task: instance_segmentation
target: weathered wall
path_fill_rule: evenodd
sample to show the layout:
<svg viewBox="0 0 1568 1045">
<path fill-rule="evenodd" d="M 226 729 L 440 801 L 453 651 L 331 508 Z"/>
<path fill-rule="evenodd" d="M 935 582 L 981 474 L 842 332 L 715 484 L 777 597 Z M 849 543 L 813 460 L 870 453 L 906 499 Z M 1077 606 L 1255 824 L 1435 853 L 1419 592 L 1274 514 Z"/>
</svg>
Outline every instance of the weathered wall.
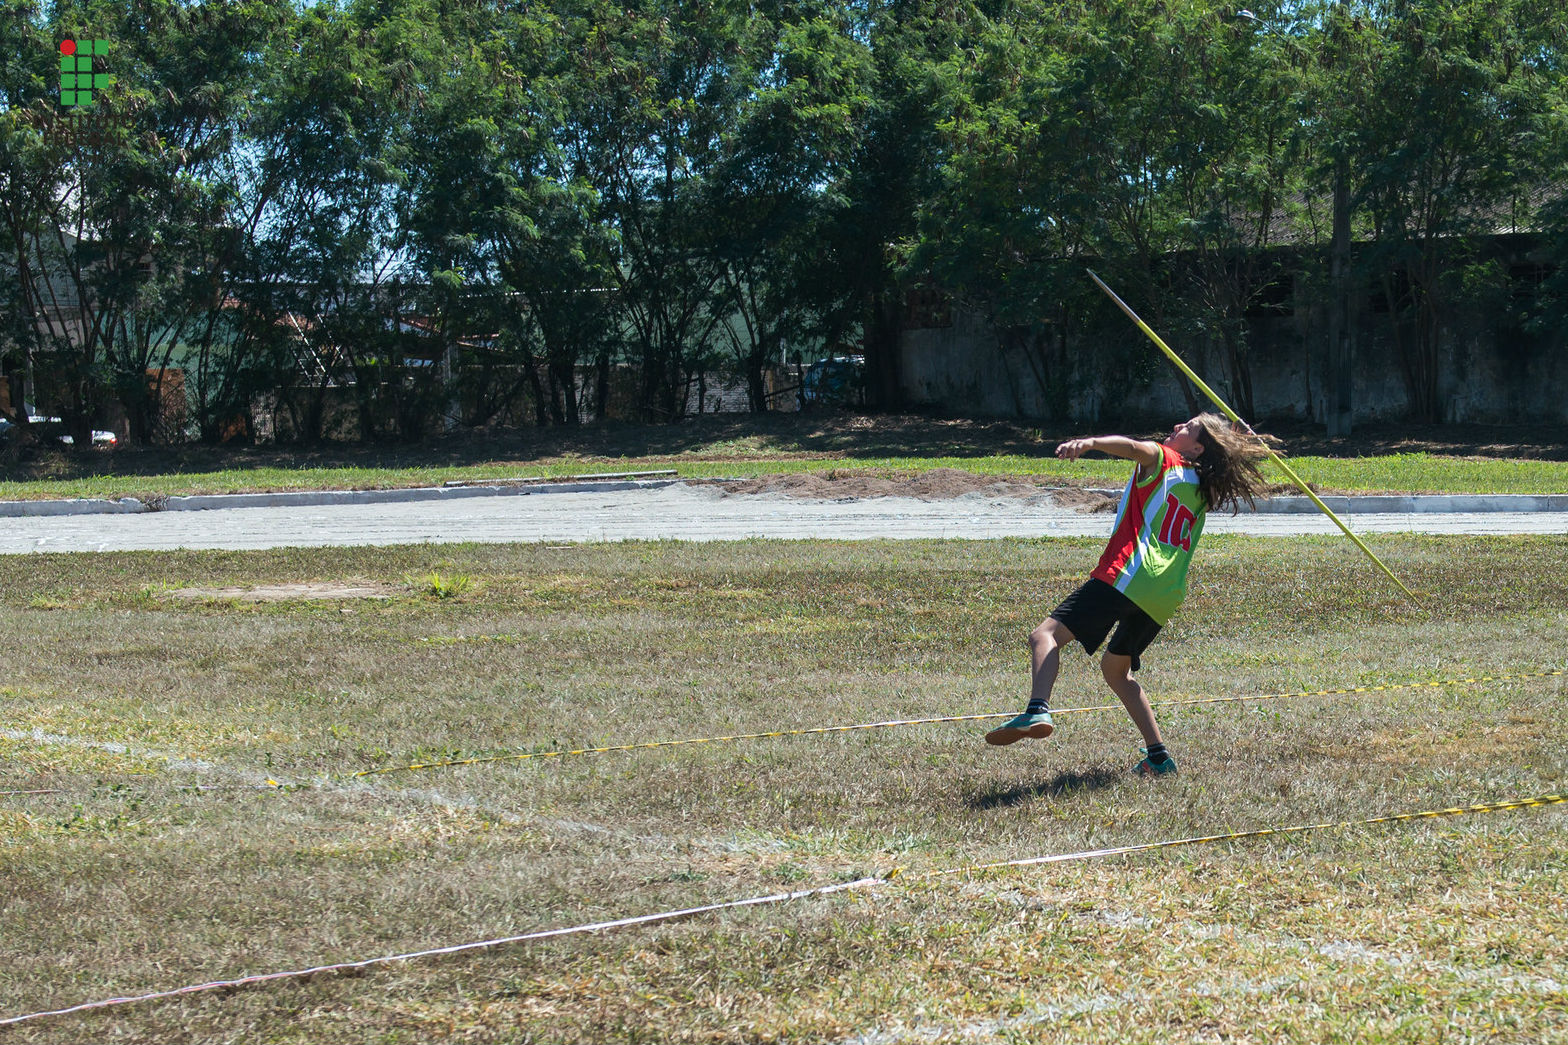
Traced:
<svg viewBox="0 0 1568 1045">
<path fill-rule="evenodd" d="M 901 337 L 901 389 L 907 405 L 963 416 L 1012 417 L 1090 422 L 1130 415 L 1177 415 L 1188 409 L 1176 371 L 1130 322 L 1124 339 L 1076 337 L 1066 350 L 1054 343 L 1048 328 L 1028 334 L 998 332 L 978 316 L 953 308 L 947 325 L 910 328 Z M 1461 318 L 1445 330 L 1438 384 L 1444 422 L 1568 424 L 1568 353 L 1561 338 L 1492 327 L 1485 315 Z M 1322 421 L 1330 375 L 1326 363 L 1327 330 L 1321 316 L 1306 312 L 1293 316 L 1255 320 L 1250 325 L 1255 412 L 1259 419 L 1286 418 Z M 1407 416 L 1407 393 L 1386 316 L 1361 309 L 1353 388 L 1355 422 L 1399 420 Z M 1221 345 L 1162 333 L 1175 351 L 1224 398 L 1234 398 Z"/>
</svg>

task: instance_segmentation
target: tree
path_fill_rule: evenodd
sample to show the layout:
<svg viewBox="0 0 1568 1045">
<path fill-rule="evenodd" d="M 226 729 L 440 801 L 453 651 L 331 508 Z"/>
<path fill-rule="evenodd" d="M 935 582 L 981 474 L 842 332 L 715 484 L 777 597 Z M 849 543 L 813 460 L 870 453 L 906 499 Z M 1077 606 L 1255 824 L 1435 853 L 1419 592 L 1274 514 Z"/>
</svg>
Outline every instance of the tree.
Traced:
<svg viewBox="0 0 1568 1045">
<path fill-rule="evenodd" d="M 849 4 L 851 37 L 865 42 L 872 56 L 872 87 L 865 123 L 844 173 L 830 188 L 841 204 L 817 235 L 819 264 L 804 276 L 802 291 L 818 303 L 820 338 L 830 345 L 849 340 L 858 330 L 865 355 L 867 402 L 878 409 L 900 408 L 899 346 L 905 290 L 923 269 L 922 243 L 933 234 L 920 226 L 922 203 L 938 190 L 947 144 L 937 130 L 949 84 L 943 63 L 965 43 L 977 16 L 974 4 L 927 1 L 863 0 Z"/>
<path fill-rule="evenodd" d="M 756 82 L 724 139 L 722 158 L 707 186 L 709 209 L 715 217 L 723 303 L 732 316 L 723 326 L 746 384 L 752 411 L 768 409 L 763 367 L 778 358 L 785 340 L 821 328 L 834 305 L 821 299 L 824 284 L 810 275 L 824 263 L 818 246 L 824 233 L 843 217 L 846 202 L 835 189 L 845 178 L 869 108 L 872 71 L 868 49 L 853 37 L 848 17 L 824 3 L 767 5 L 767 34 L 759 38 L 759 57 L 752 69 Z"/>
<path fill-rule="evenodd" d="M 750 85 L 759 29 L 752 25 L 750 5 L 739 0 L 699 5 L 650 0 L 612 5 L 602 0 L 587 0 L 579 14 L 584 27 L 576 74 L 583 89 L 564 139 L 570 168 L 597 192 L 617 250 L 612 273 L 618 310 L 640 372 L 639 410 L 643 420 L 675 420 L 684 413 L 693 360 L 709 346 L 718 320 L 714 299 L 723 274 L 713 246 L 713 223 L 703 187 L 722 155 L 721 141 Z"/>
<path fill-rule="evenodd" d="M 1324 128 L 1340 136 L 1349 161 L 1351 206 L 1366 216 L 1371 240 L 1360 261 L 1363 271 L 1375 280 L 1388 307 L 1390 330 L 1402 367 L 1411 419 L 1428 422 L 1441 420 L 1440 373 L 1447 328 L 1459 306 L 1497 276 L 1490 262 L 1475 251 L 1476 237 L 1507 223 L 1516 195 L 1539 180 L 1539 148 L 1560 74 L 1548 67 L 1557 52 L 1545 44 L 1553 27 L 1561 34 L 1562 12 L 1525 0 L 1456 6 L 1424 0 L 1391 0 L 1376 3 L 1335 5 L 1324 16 L 1328 41 L 1348 37 L 1365 51 L 1368 60 L 1330 65 L 1324 90 L 1338 100 L 1342 115 Z"/>
<path fill-rule="evenodd" d="M 229 246 L 225 218 L 232 188 L 215 175 L 231 150 L 236 116 L 253 80 L 258 46 L 284 14 L 283 0 L 238 0 L 193 8 L 163 0 L 142 0 L 130 6 L 95 2 L 57 5 L 51 13 L 55 42 L 89 26 L 113 45 L 104 61 L 117 79 L 113 89 L 97 91 L 91 111 L 60 115 L 50 89 L 27 106 L 44 140 L 13 154 L 31 219 L 18 218 L 13 235 L 22 300 L 34 322 L 31 350 L 48 358 L 47 395 L 58 406 L 78 444 L 88 443 L 93 422 L 111 393 L 124 403 L 133 440 L 145 441 L 155 433 L 163 400 L 159 384 L 195 322 L 214 306 L 214 277 Z"/>
<path fill-rule="evenodd" d="M 601 418 L 607 406 L 612 346 L 612 318 L 617 281 L 616 240 L 605 205 L 604 184 L 586 163 L 592 152 L 583 136 L 592 121 L 598 83 L 583 70 L 582 46 L 597 30 L 587 21 L 577 19 L 541 21 L 533 31 L 513 35 L 531 44 L 519 63 L 535 71 L 518 85 L 518 98 L 509 110 L 529 116 L 512 120 L 500 139 L 505 188 L 492 215 L 493 258 L 504 285 L 520 306 L 513 332 L 520 344 L 538 343 L 544 360 L 546 381 L 541 385 L 530 354 L 528 370 L 540 423 L 575 424 L 581 422 L 577 369 L 580 363 L 593 359 L 598 369 L 594 401 Z"/>
<path fill-rule="evenodd" d="M 52 59 L 55 49 L 35 4 L 8 0 L 0 11 L 0 46 L 10 59 L 0 67 L 0 252 L 0 356 L 7 380 L 13 420 L 26 431 L 29 413 L 21 404 L 32 396 L 33 354 L 44 342 L 37 320 L 38 279 L 34 272 L 38 235 L 64 179 L 57 145 L 51 143 L 48 129 L 53 113 L 46 105 L 50 83 L 58 74 Z M 12 438 L 11 446 L 20 447 L 21 438 Z"/>
<path fill-rule="evenodd" d="M 1119 283 L 1135 286 L 1155 324 L 1216 340 L 1225 346 L 1233 393 L 1248 412 L 1252 408 L 1244 313 L 1270 277 L 1265 258 L 1275 220 L 1292 190 L 1293 86 L 1277 47 L 1259 46 L 1250 25 L 1236 22 L 1231 8 L 1201 0 L 1176 4 L 1019 0 L 973 16 L 972 45 L 954 51 L 943 65 L 943 180 L 924 203 L 922 251 L 939 280 L 977 304 L 1023 351 L 1046 402 L 1055 413 L 1068 409 L 1071 334 L 1103 320 L 1107 306 L 1083 277 L 1084 261 L 1091 258 Z M 1138 377 L 1150 373 L 1143 353 L 1128 359 Z M 1181 381 L 1193 409 L 1200 407 L 1194 391 Z"/>
<path fill-rule="evenodd" d="M 237 295 L 252 322 L 281 333 L 285 349 L 277 379 L 277 393 L 298 437 L 311 442 L 324 437 L 331 388 L 353 385 L 364 438 L 382 428 L 376 396 L 388 364 L 401 361 L 401 339 L 395 324 L 404 300 L 409 131 L 406 114 L 419 98 L 422 66 L 403 49 L 432 32 L 423 19 L 428 8 L 412 1 L 387 10 L 367 3 L 342 10 L 322 5 L 309 10 L 275 44 L 272 61 L 240 157 L 250 243 Z"/>
<path fill-rule="evenodd" d="M 1303 49 L 1299 37 L 1282 25 L 1283 11 L 1267 4 L 1251 20 L 1274 28 L 1256 35 L 1249 20 L 1235 18 L 1227 7 L 1208 7 L 1183 28 L 1188 47 L 1198 56 L 1183 84 L 1179 124 L 1192 145 L 1173 181 L 1177 257 L 1192 293 L 1180 298 L 1188 328 L 1219 341 L 1229 382 L 1228 399 L 1243 417 L 1255 417 L 1248 315 L 1256 309 L 1265 290 L 1288 277 L 1276 248 L 1281 226 L 1294 230 L 1303 183 L 1301 161 L 1303 130 L 1298 114 L 1304 87 L 1301 71 Z"/>
</svg>

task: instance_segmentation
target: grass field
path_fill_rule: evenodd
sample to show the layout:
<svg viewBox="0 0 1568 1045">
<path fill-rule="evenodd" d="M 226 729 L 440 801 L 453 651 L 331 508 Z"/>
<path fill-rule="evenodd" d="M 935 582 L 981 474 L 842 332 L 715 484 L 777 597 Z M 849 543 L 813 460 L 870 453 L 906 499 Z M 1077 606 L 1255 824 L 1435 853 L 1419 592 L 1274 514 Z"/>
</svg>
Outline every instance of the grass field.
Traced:
<svg viewBox="0 0 1568 1045">
<path fill-rule="evenodd" d="M 109 498 L 294 490 L 395 488 L 439 485 L 447 481 L 669 469 L 686 478 L 748 477 L 785 472 L 854 470 L 888 476 L 904 476 L 937 468 L 957 468 L 981 475 L 1046 477 L 1064 484 L 1121 485 L 1126 466 L 1108 459 L 1061 462 L 1052 455 L 1058 441 L 1083 432 L 1065 427 L 1049 431 L 1014 423 L 942 421 L 909 417 L 765 415 L 761 417 L 708 418 L 680 425 L 531 430 L 508 434 L 474 433 L 426 444 L 345 446 L 315 449 L 194 447 L 68 453 L 59 447 L 38 452 L 27 464 L 0 468 L 0 500 L 82 497 Z M 1304 480 L 1328 492 L 1560 494 L 1568 490 L 1568 430 L 1464 427 L 1424 429 L 1369 427 L 1353 440 L 1327 440 L 1314 429 L 1284 430 L 1291 464 Z M 1124 428 L 1138 436 L 1170 427 L 1167 419 Z M 1271 466 L 1271 480 L 1288 481 Z"/>
<path fill-rule="evenodd" d="M 1150 1041 L 1568 1041 L 1568 818 L 1560 807 L 1221 843 L 1040 868 L 922 877 L 951 867 L 1244 829 L 1347 820 L 1562 790 L 1568 705 L 1563 677 L 1167 709 L 1160 717 L 1183 773 L 1157 782 L 1128 778 L 1137 737 L 1121 711 L 1063 715 L 1053 739 L 992 750 L 979 739 L 989 723 L 945 724 L 352 776 L 417 761 L 1015 709 L 1024 694 L 1026 632 L 1084 575 L 1099 541 L 753 543 L 466 547 L 0 557 L 0 640 L 7 671 L 0 790 L 60 789 L 61 794 L 0 796 L 0 1017 L 221 978 L 356 959 L 903 872 L 870 888 L 776 906 L 26 1023 L 0 1030 L 0 1041 Z M 1293 691 L 1568 668 L 1568 545 L 1561 539 L 1377 538 L 1377 552 L 1431 601 L 1414 608 L 1391 594 L 1341 540 L 1208 537 L 1198 556 L 1193 596 L 1148 656 L 1144 679 L 1155 699 Z M 1065 659 L 1059 705 L 1098 705 L 1109 698 L 1090 660 Z M 315 597 L 253 602 L 216 591 L 308 582 Z"/>
<path fill-rule="evenodd" d="M 1048 477 L 1067 485 L 1118 485 L 1126 479 L 1126 464 L 1112 459 L 1066 462 L 1045 456 L 1000 455 L 981 457 L 928 457 L 727 459 L 721 458 L 583 460 L 575 457 L 456 467 L 400 468 L 265 468 L 147 477 L 110 475 L 76 479 L 0 482 L 0 501 L 66 498 L 108 498 L 312 490 L 415 488 L 437 486 L 449 481 L 476 481 L 528 477 L 543 478 L 658 469 L 674 470 L 680 478 L 750 477 L 793 472 L 842 473 L 846 470 L 884 477 L 910 476 L 938 468 L 960 469 L 977 475 Z M 1461 493 L 1550 494 L 1568 491 L 1568 462 L 1453 459 L 1427 454 L 1404 454 L 1372 458 L 1291 458 L 1290 465 L 1302 479 L 1321 491 L 1360 493 Z M 1271 482 L 1285 484 L 1288 478 L 1272 466 L 1264 466 Z"/>
</svg>

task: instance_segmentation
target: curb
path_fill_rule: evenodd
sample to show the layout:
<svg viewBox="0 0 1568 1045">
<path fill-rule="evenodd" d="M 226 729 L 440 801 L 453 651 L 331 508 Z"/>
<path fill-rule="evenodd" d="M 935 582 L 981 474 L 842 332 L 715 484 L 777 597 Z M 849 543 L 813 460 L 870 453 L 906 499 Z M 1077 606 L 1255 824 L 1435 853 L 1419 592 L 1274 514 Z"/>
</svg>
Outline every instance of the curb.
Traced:
<svg viewBox="0 0 1568 1045">
<path fill-rule="evenodd" d="M 1445 514 L 1568 512 L 1568 495 L 1469 495 L 1408 495 L 1322 496 L 1321 501 L 1337 514 Z M 1251 514 L 1309 514 L 1320 511 L 1310 498 L 1303 496 L 1280 496 L 1258 502 Z"/>
<path fill-rule="evenodd" d="M 1568 495 L 1461 494 L 1457 495 L 1401 494 L 1397 495 L 1320 495 L 1319 500 L 1337 514 L 1462 514 L 1568 512 Z M 1260 499 L 1251 508 L 1241 504 L 1238 515 L 1318 514 L 1319 509 L 1310 498 L 1300 495 L 1281 495 Z M 1122 489 L 1106 489 L 1093 491 L 1117 498 L 1121 497 Z"/>
<path fill-rule="evenodd" d="M 685 482 L 679 479 L 588 481 L 515 485 L 443 487 L 355 491 L 309 491 L 217 495 L 172 496 L 161 504 L 147 504 L 135 498 L 46 500 L 0 502 L 0 518 L 111 514 L 359 504 L 396 503 L 558 493 L 607 492 L 659 489 Z M 1454 514 L 1568 512 L 1568 495 L 1412 495 L 1322 496 L 1321 501 L 1338 514 Z M 1258 502 L 1254 509 L 1242 508 L 1242 514 L 1313 514 L 1319 509 L 1305 496 L 1279 496 Z"/>
<path fill-rule="evenodd" d="M 612 492 L 643 489 L 656 489 L 672 485 L 679 480 L 634 480 L 609 482 L 542 483 L 528 486 L 476 486 L 354 491 L 314 491 L 211 495 L 172 496 L 162 503 L 150 505 L 132 497 L 117 500 L 99 499 L 78 499 L 0 502 L 0 517 L 23 517 L 145 513 L 159 511 L 188 511 L 330 505 L 398 503 L 500 496 L 522 496 L 545 493 Z"/>
</svg>

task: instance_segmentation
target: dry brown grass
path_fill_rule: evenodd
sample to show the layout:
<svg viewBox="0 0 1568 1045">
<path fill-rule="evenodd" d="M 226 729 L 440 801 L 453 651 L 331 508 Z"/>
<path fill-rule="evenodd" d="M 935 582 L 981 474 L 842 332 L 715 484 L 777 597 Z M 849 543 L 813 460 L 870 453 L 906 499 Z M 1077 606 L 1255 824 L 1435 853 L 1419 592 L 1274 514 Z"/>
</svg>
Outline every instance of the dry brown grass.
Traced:
<svg viewBox="0 0 1568 1045">
<path fill-rule="evenodd" d="M 1023 694 L 1023 635 L 1089 567 L 1093 541 L 409 548 L 0 559 L 0 646 L 8 671 L 0 789 L 62 788 L 63 795 L 0 796 L 0 1015 L 249 973 L 353 959 L 907 870 L 875 889 L 683 922 L 26 1024 L 0 1031 L 7 1040 L 536 1041 L 1568 1040 L 1565 819 L 1561 808 L 1228 843 L 1090 863 L 922 880 L 926 870 L 1251 827 L 1342 820 L 1561 789 L 1568 708 L 1561 678 L 1168 710 L 1161 718 L 1184 773 L 1155 783 L 1126 778 L 1137 738 L 1120 712 L 1064 716 L 1052 741 L 990 750 L 975 727 L 933 726 L 483 765 L 353 779 L 355 771 L 423 760 L 1015 708 Z M 1145 680 L 1156 697 L 1268 692 L 1564 667 L 1568 549 L 1560 539 L 1379 538 L 1379 554 L 1432 601 L 1405 606 L 1339 541 L 1209 538 L 1190 603 L 1149 654 Z M 174 599 L 172 590 L 354 583 L 390 599 Z M 1060 704 L 1104 704 L 1097 670 L 1079 655 L 1064 665 Z M 407 577 L 471 578 L 465 590 L 437 597 Z"/>
</svg>

